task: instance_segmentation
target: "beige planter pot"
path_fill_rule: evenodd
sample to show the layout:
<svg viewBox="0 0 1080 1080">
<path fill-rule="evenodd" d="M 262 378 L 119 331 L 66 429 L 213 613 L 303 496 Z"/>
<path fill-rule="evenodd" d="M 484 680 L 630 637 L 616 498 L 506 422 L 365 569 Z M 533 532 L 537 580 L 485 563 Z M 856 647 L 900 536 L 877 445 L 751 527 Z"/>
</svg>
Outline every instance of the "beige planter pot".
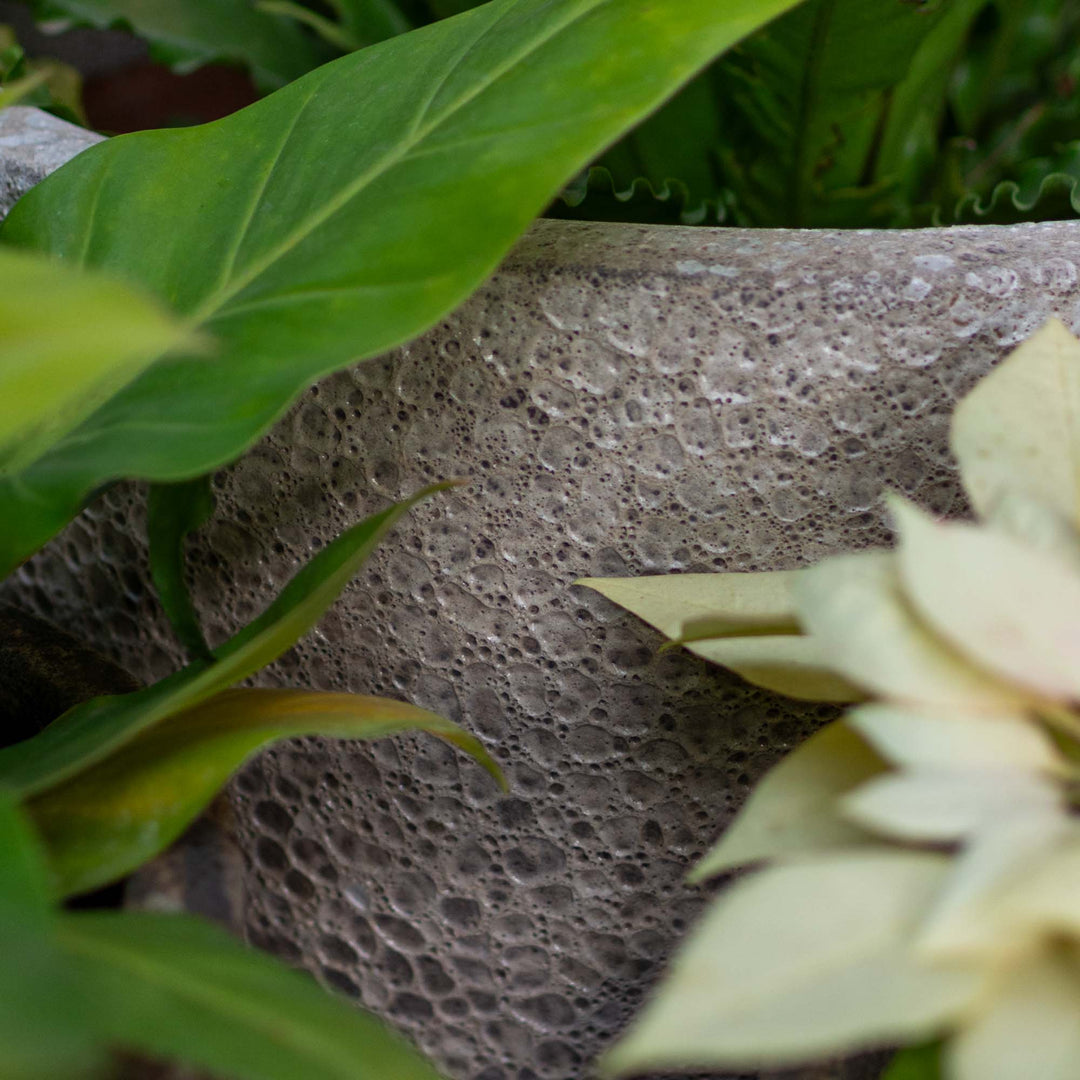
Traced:
<svg viewBox="0 0 1080 1080">
<path fill-rule="evenodd" d="M 658 653 L 658 636 L 573 582 L 580 575 L 790 568 L 839 550 L 887 542 L 880 493 L 891 487 L 942 513 L 963 510 L 944 438 L 953 403 L 1001 356 L 1052 314 L 1080 326 L 1080 224 L 843 233 L 587 225 L 540 221 L 474 299 L 414 344 L 324 381 L 241 463 L 220 478 L 220 510 L 193 553 L 196 598 L 213 635 L 249 619 L 312 552 L 357 518 L 437 477 L 469 477 L 470 486 L 427 503 L 394 535 L 316 632 L 262 681 L 392 694 L 444 712 L 478 733 L 506 767 L 513 790 L 502 796 L 479 769 L 436 742 L 403 739 L 370 747 L 310 740 L 270 752 L 244 770 L 231 790 L 245 862 L 247 936 L 400 1024 L 461 1080 L 570 1080 L 628 1020 L 705 898 L 682 878 L 766 767 L 830 712 L 770 697 L 680 652 Z M 148 590 L 139 499 L 126 488 L 107 496 L 18 574 L 6 593 L 103 645 L 143 678 L 162 675 L 181 660 Z"/>
</svg>

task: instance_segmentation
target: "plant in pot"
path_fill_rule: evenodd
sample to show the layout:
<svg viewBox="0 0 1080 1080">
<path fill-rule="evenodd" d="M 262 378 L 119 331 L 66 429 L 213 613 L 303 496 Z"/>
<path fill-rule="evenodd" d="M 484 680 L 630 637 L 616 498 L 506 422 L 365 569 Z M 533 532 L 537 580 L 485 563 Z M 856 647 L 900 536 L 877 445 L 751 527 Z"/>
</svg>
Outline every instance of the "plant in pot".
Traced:
<svg viewBox="0 0 1080 1080">
<path fill-rule="evenodd" d="M 1080 380 L 1080 343 L 1059 322 L 1050 322 L 960 402 L 951 425 L 951 445 L 979 523 L 940 523 L 895 495 L 890 502 L 898 547 L 839 555 L 807 569 L 775 573 L 584 581 L 700 654 L 776 691 L 817 700 L 864 702 L 816 733 L 770 772 L 695 875 L 699 879 L 753 864 L 767 864 L 727 889 L 684 948 L 659 996 L 607 1062 L 612 1075 L 664 1069 L 776 1066 L 861 1047 L 947 1039 L 898 1056 L 889 1077 L 961 1080 L 1068 1077 L 1075 1071 L 1078 1002 L 1075 780 L 1078 736 L 1076 671 L 1077 517 L 1075 411 Z"/>
<path fill-rule="evenodd" d="M 374 946 L 357 930 L 350 978 L 394 1014 L 427 1035 L 438 1013 L 456 1069 L 575 1071 L 579 1057 L 616 1026 L 697 901 L 677 884 L 683 864 L 752 773 L 819 714 L 790 711 L 670 657 L 650 668 L 647 641 L 599 604 L 570 602 L 565 585 L 580 573 L 649 566 L 748 566 L 798 558 L 796 542 L 835 546 L 880 534 L 867 452 L 892 437 L 891 408 L 911 417 L 891 463 L 925 502 L 945 473 L 933 455 L 948 395 L 998 355 L 1045 303 L 1069 303 L 1068 247 L 1060 235 L 1027 234 L 1025 254 L 998 251 L 1002 237 L 912 240 L 829 236 L 612 232 L 550 224 L 535 232 L 499 280 L 517 282 L 513 312 L 496 282 L 425 343 L 323 386 L 289 419 L 295 442 L 279 435 L 224 484 L 223 511 L 242 554 L 285 563 L 325 528 L 426 475 L 475 474 L 483 484 L 477 519 L 452 498 L 414 542 L 379 562 L 343 622 L 379 621 L 379 642 L 333 629 L 301 661 L 313 681 L 353 685 L 358 667 L 446 712 L 464 711 L 514 755 L 520 794 L 504 799 L 470 775 L 426 760 L 424 784 L 439 792 L 438 815 L 425 816 L 391 758 L 364 767 L 383 788 L 355 813 L 328 789 L 353 771 L 346 759 L 273 764 L 238 797 L 249 807 L 276 802 L 290 821 L 289 861 L 313 842 L 331 853 L 344 878 L 358 873 L 359 853 L 387 862 L 359 917 L 338 887 L 314 881 L 307 896 L 290 893 L 284 879 L 302 866 L 255 865 L 270 899 L 255 902 L 252 926 L 301 943 L 312 967 L 328 963 L 318 942 L 367 920 L 378 928 Z M 273 145 L 236 122 L 155 142 L 119 141 L 42 189 L 8 235 L 61 251 L 78 235 L 77 254 L 157 282 L 169 248 L 188 248 L 163 289 L 186 306 L 209 248 L 186 225 L 217 203 L 198 185 L 168 214 L 160 207 L 161 176 L 209 170 L 227 202 L 220 162 L 235 160 L 242 140 L 255 158 Z M 835 48 L 826 64 L 807 43 L 835 41 L 842 5 L 811 5 L 733 58 L 725 74 L 736 120 L 761 99 L 781 118 L 795 86 L 815 89 L 800 125 L 777 128 L 785 153 L 799 146 L 800 206 L 884 199 L 891 178 L 864 169 L 819 200 L 839 120 L 859 129 L 844 163 L 953 115 L 906 83 L 856 94 L 843 77 L 852 49 Z M 458 223 L 509 182 L 474 156 L 450 222 L 429 210 L 422 184 L 375 184 L 367 210 L 428 231 L 427 249 L 479 280 L 498 256 L 476 256 Z M 929 34 L 881 36 L 908 49 L 909 66 L 939 54 L 946 14 L 959 6 L 885 5 L 880 10 Z M 203 549 L 195 569 L 201 611 L 213 621 L 222 601 L 243 606 L 266 581 L 229 578 Z M 210 318 L 243 344 L 267 347 L 276 305 Z M 187 422 L 192 399 L 211 400 L 211 371 L 184 365 L 191 395 L 168 363 L 157 370 Z M 138 393 L 87 431 L 130 464 L 126 424 Z M 268 172 L 264 207 L 311 204 L 306 186 L 283 184 L 279 167 Z M 309 268 L 327 313 L 349 301 L 330 262 Z M 301 328 L 312 362 L 288 389 L 332 365 L 314 354 L 329 326 L 320 313 Z M 566 122 L 575 86 L 587 107 L 597 71 L 559 85 L 558 122 Z M 825 410 L 841 435 L 783 423 L 798 408 Z M 842 521 L 830 538 L 803 508 L 820 486 L 822 508 Z M 27 595 L 48 587 L 49 552 L 20 575 Z M 77 192 L 99 185 L 105 214 L 83 224 Z M 789 723 L 762 747 L 757 716 L 781 708 Z M 461 152 L 509 140 L 505 129 L 480 124 Z M 359 71 L 396 58 L 394 42 L 353 56 Z M 370 289 L 369 323 L 375 330 L 397 294 Z M 250 439 L 289 395 L 271 408 L 233 418 Z M 735 728 L 726 744 L 712 730 L 718 692 Z M 896 103 L 915 100 L 920 125 L 889 121 Z M 584 202 L 622 212 L 629 203 L 595 189 Z M 676 701 L 654 708 L 670 683 L 662 665 L 684 679 Z M 273 539 L 250 547 L 250 524 L 267 516 Z M 153 223 L 180 220 L 160 246 L 145 243 Z M 387 454 L 362 446 L 361 424 L 377 428 Z M 515 218 L 517 230 L 558 185 L 549 175 L 529 212 Z M 52 558 L 83 558 L 79 531 Z M 652 210 L 686 209 L 635 186 Z M 267 511 L 274 487 L 300 512 Z M 622 288 L 636 306 L 618 310 L 603 288 Z M 248 411 L 251 382 L 245 371 L 232 389 Z M 270 827 L 248 814 L 252 850 Z M 678 129 L 668 113 L 650 130 L 654 139 Z M 606 640 L 590 652 L 590 620 L 600 621 Z M 115 207 L 122 189 L 133 224 L 127 232 Z M 774 69 L 787 96 L 760 90 Z M 909 453 L 903 440 L 927 443 L 930 460 Z M 701 514 L 713 529 L 703 544 L 692 519 Z M 434 609 L 443 614 L 438 634 L 421 627 Z M 635 257 L 669 254 L 661 272 Z M 505 618 L 506 597 L 520 606 L 521 620 Z M 869 64 L 860 79 L 898 70 Z M 1001 41 L 982 24 L 975 43 Z M 453 304 L 448 290 L 426 317 Z M 872 402 L 881 367 L 883 406 Z M 371 352 L 397 339 L 369 338 Z"/>
<path fill-rule="evenodd" d="M 314 375 L 409 336 L 462 296 L 563 180 L 594 151 L 760 16 L 736 10 L 721 24 L 685 7 L 613 13 L 602 5 L 503 3 L 331 66 L 217 128 L 132 140 L 143 164 L 133 168 L 113 160 L 124 141 L 108 142 L 70 168 L 97 170 L 84 197 L 71 202 L 62 172 L 23 200 L 4 225 L 7 255 L 4 457 L 5 569 L 12 570 L 104 484 L 124 475 L 180 482 L 232 458 Z M 59 1055 L 25 1040 L 13 1049 L 9 1068 L 27 1076 L 97 1068 L 99 1042 L 176 1054 L 184 1029 L 162 1019 L 171 1009 L 192 1008 L 210 1025 L 205 958 L 223 944 L 190 924 L 125 919 L 114 928 L 79 916 L 46 926 L 46 895 L 78 893 L 115 879 L 170 842 L 237 762 L 270 738 L 303 731 L 354 733 L 418 724 L 482 750 L 437 717 L 388 702 L 265 691 L 219 693 L 272 659 L 313 622 L 407 504 L 397 504 L 354 526 L 320 552 L 261 617 L 210 651 L 182 591 L 178 553 L 184 534 L 206 515 L 205 486 L 177 484 L 152 494 L 153 570 L 193 664 L 140 692 L 94 699 L 2 751 L 12 863 L 11 899 L 18 921 L 41 921 L 41 948 L 61 934 L 59 967 L 94 968 L 71 999 L 102 997 L 79 1037 Z M 186 1058 L 247 1076 L 363 1075 L 375 1069 L 424 1071 L 404 1050 L 368 1048 L 358 1019 L 325 1054 L 310 1045 L 331 1010 L 256 962 L 238 959 L 234 1004 L 265 978 L 260 1025 L 283 1023 L 302 1045 L 290 1059 L 276 1038 L 260 1051 L 251 1040 L 196 1036 Z M 150 285 L 184 317 L 178 325 L 106 280 L 84 280 L 9 250 L 34 247 Z M 152 1019 L 112 989 L 152 963 L 164 982 L 201 982 L 197 994 L 165 993 Z M 562 113 L 574 82 L 588 83 L 591 110 L 568 125 Z M 381 112 L 353 120 L 351 98 L 383 94 L 393 89 Z M 308 1030 L 285 1024 L 282 998 L 317 1014 Z M 213 259 L 202 241 L 182 254 L 186 228 L 197 219 L 217 249 Z M 12 801 L 21 800 L 45 847 L 37 853 Z M 470 192 L 478 174 L 499 194 L 477 205 Z M 47 204 L 53 194 L 83 222 L 58 220 Z M 630 61 L 604 55 L 611 39 L 624 43 Z M 57 1019 L 74 1022 L 77 1006 L 65 1000 Z M 155 166 L 174 185 L 144 184 Z M 401 76 L 424 61 L 424 80 Z M 442 64 L 446 77 L 432 81 L 430 66 Z M 81 951 L 107 963 L 72 960 Z"/>
</svg>

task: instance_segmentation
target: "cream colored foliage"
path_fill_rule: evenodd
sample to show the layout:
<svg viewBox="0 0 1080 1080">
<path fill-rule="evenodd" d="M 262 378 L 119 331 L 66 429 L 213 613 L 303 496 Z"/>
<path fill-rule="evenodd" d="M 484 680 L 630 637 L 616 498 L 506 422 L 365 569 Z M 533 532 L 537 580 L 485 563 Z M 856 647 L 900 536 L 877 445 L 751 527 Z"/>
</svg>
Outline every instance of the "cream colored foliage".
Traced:
<svg viewBox="0 0 1080 1080">
<path fill-rule="evenodd" d="M 797 570 L 758 574 L 693 574 L 659 575 L 630 578 L 582 578 L 574 584 L 593 589 L 652 625 L 667 637 L 678 639 L 687 623 L 709 623 L 713 628 L 713 636 L 755 629 L 760 633 L 767 629 L 775 633 L 799 633 L 791 588 L 798 575 Z"/>
<path fill-rule="evenodd" d="M 841 812 L 853 823 L 865 829 L 904 841 L 942 843 L 968 839 L 1010 816 L 1050 815 L 1062 807 L 1062 793 L 1058 787 L 1030 774 L 1001 769 L 972 771 L 939 767 L 935 770 L 891 774 L 866 783 L 842 799 Z"/>
<path fill-rule="evenodd" d="M 636 578 L 582 579 L 575 583 L 592 589 L 628 610 L 705 659 L 729 668 L 751 683 L 772 691 L 807 700 L 845 702 L 862 700 L 861 692 L 829 669 L 819 644 L 802 635 L 796 618 L 792 588 L 800 572 L 780 571 L 771 573 L 658 575 Z"/>
<path fill-rule="evenodd" d="M 980 970 L 919 963 L 910 946 L 911 937 L 932 902 L 947 872 L 947 860 L 939 855 L 875 850 L 777 866 L 738 882 L 720 898 L 681 951 L 661 993 L 601 1065 L 608 1074 L 668 1069 L 781 1065 L 833 1053 L 837 1047 L 856 1047 L 930 1037 L 972 1008 L 988 991 L 988 976 Z"/>
<path fill-rule="evenodd" d="M 980 833 L 958 857 L 942 893 L 918 936 L 915 947 L 928 959 L 998 961 L 1030 952 L 1038 946 L 1047 924 L 1031 918 L 1012 900 L 1033 876 L 1040 877 L 1048 859 L 1053 866 L 1055 855 L 1076 831 L 1076 825 L 1060 811 L 1024 815 L 1013 814 Z"/>
<path fill-rule="evenodd" d="M 946 1057 L 949 1080 L 1075 1080 L 1080 1073 L 1080 969 L 1074 949 L 1061 949 L 1034 957 L 1012 972 L 990 1004 L 953 1040 Z"/>
<path fill-rule="evenodd" d="M 806 571 L 796 584 L 796 598 L 804 627 L 818 642 L 831 666 L 848 680 L 876 694 L 906 704 L 957 708 L 972 712 L 998 713 L 1021 702 L 1022 695 L 983 671 L 943 643 L 915 614 L 904 596 L 893 553 L 881 551 L 833 557 Z"/>
<path fill-rule="evenodd" d="M 1044 731 L 1019 711 L 997 714 L 975 714 L 927 708 L 913 708 L 881 703 L 871 703 L 856 707 L 846 714 L 845 720 L 881 754 L 895 765 L 913 769 L 938 769 L 945 763 L 966 769 L 1019 770 L 1061 775 L 1067 768 L 1064 758 Z"/>
<path fill-rule="evenodd" d="M 893 499 L 898 549 L 838 556 L 795 574 L 719 576 L 715 586 L 683 580 L 699 605 L 692 610 L 655 581 L 648 598 L 614 595 L 666 633 L 767 687 L 774 672 L 809 671 L 879 699 L 859 706 L 796 749 L 766 776 L 694 878 L 768 858 L 769 867 L 727 889 L 682 949 L 664 986 L 634 1027 L 601 1064 L 610 1072 L 780 1067 L 876 1045 L 946 1037 L 945 1080 L 1078 1080 L 1080 1076 L 1080 821 L 1075 814 L 1080 773 L 1080 343 L 1054 321 L 1004 361 L 957 407 L 951 441 L 980 524 L 939 524 L 903 500 Z M 949 855 L 914 849 L 951 844 Z"/>
<path fill-rule="evenodd" d="M 981 667 L 1039 696 L 1065 701 L 1080 700 L 1080 573 L 1070 562 L 988 528 L 962 524 L 938 524 L 910 504 L 895 498 L 890 505 L 900 533 L 898 560 L 903 589 L 922 618 L 951 645 Z"/>
<path fill-rule="evenodd" d="M 774 767 L 756 787 L 744 807 L 716 845 L 693 870 L 690 880 L 696 881 L 750 862 L 808 852 L 863 845 L 872 841 L 865 832 L 840 818 L 836 800 L 869 778 L 883 772 L 887 766 L 881 757 L 841 721 L 835 721 L 809 738 Z"/>
<path fill-rule="evenodd" d="M 728 668 L 756 686 L 798 699 L 838 703 L 856 702 L 864 699 L 866 695 L 850 682 L 831 670 L 820 643 L 811 637 L 787 635 L 783 636 L 737 636 L 706 639 L 687 644 L 687 648 L 703 658 Z"/>
<path fill-rule="evenodd" d="M 1054 508 L 1076 527 L 1080 527 L 1080 343 L 1059 320 L 1052 320 L 1011 354 L 961 401 L 953 415 L 950 446 L 960 465 L 963 483 L 978 514 L 988 516 L 998 500 L 1011 491 L 1021 491 Z"/>
</svg>

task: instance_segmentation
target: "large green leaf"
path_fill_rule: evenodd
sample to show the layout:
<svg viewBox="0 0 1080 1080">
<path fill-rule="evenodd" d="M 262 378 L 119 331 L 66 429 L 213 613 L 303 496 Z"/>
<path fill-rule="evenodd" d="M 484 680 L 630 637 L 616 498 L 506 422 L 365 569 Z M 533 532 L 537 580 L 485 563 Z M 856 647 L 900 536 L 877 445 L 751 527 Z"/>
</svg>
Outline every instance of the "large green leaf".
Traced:
<svg viewBox="0 0 1080 1080">
<path fill-rule="evenodd" d="M 0 793 L 0 958 L 0 1074 L 7 1080 L 44 1080 L 49 1077 L 78 1079 L 96 1071 L 102 1057 L 95 1047 L 92 1028 L 95 1006 L 77 972 L 72 970 L 51 940 L 54 924 L 46 866 L 28 825 L 8 794 Z"/>
<path fill-rule="evenodd" d="M 214 363 L 184 358 L 162 361 L 98 412 L 51 455 L 0 488 L 0 507 L 9 526 L 0 540 L 0 571 L 10 568 L 56 532 L 98 486 L 121 475 L 168 481 L 189 478 L 230 461 L 265 430 L 303 386 L 325 373 L 393 346 L 419 333 L 463 300 L 488 275 L 532 218 L 593 155 L 654 108 L 717 53 L 792 4 L 795 0 L 731 0 L 720 8 L 711 0 L 497 0 L 480 8 L 343 57 L 239 113 L 204 127 L 126 135 L 92 148 L 33 189 L 11 212 L 0 235 L 9 243 L 52 251 L 78 263 L 110 268 L 148 285 L 212 332 L 221 345 Z"/>
<path fill-rule="evenodd" d="M 0 249 L 0 476 L 25 468 L 146 368 L 162 351 L 182 344 L 191 347 L 186 328 L 149 297 L 108 276 L 76 272 L 56 260 Z"/>
<path fill-rule="evenodd" d="M 28 802 L 27 808 L 47 848 L 57 890 L 66 895 L 90 890 L 127 874 L 171 844 L 209 802 L 247 757 L 275 740 L 302 735 L 372 739 L 415 728 L 439 736 L 469 752 L 499 780 L 502 774 L 480 743 L 456 725 L 432 713 L 401 702 L 368 696 L 288 690 L 242 689 L 224 692 L 196 707 L 160 722 L 102 761 Z"/>
<path fill-rule="evenodd" d="M 70 914 L 62 919 L 58 937 L 66 952 L 84 966 L 103 1002 L 102 1032 L 115 1044 L 157 1056 L 177 1058 L 240 1080 L 438 1080 L 437 1074 L 419 1055 L 370 1016 L 322 990 L 307 977 L 245 947 L 216 927 L 184 916 L 113 912 Z"/>
<path fill-rule="evenodd" d="M 324 61 L 329 55 L 289 20 L 259 11 L 247 0 L 72 0 L 32 0 L 40 17 L 65 18 L 75 25 L 87 25 L 102 28 L 118 26 L 128 27 L 151 44 L 156 56 L 184 72 L 211 61 L 237 62 L 249 66 L 255 79 L 269 89 L 284 85 Z"/>
<path fill-rule="evenodd" d="M 810 0 L 747 41 L 722 63 L 719 73 L 725 137 L 724 180 L 735 192 L 742 217 L 756 225 L 815 226 L 865 225 L 892 212 L 891 187 L 903 178 L 896 170 L 912 161 L 897 149 L 910 131 L 890 131 L 890 108 L 926 38 L 955 3 L 922 4 L 896 0 Z M 937 86 L 938 100 L 931 100 L 924 84 L 919 109 L 940 114 L 946 86 Z"/>
<path fill-rule="evenodd" d="M 195 706 L 271 663 L 314 625 L 347 584 L 381 539 L 418 500 L 449 485 L 441 484 L 428 489 L 369 518 L 342 534 L 299 571 L 262 615 L 214 651 L 214 660 L 197 662 L 141 691 L 125 695 L 96 698 L 69 711 L 33 738 L 0 750 L 0 784 L 29 796 L 61 782 L 100 761 L 161 720 Z"/>
</svg>

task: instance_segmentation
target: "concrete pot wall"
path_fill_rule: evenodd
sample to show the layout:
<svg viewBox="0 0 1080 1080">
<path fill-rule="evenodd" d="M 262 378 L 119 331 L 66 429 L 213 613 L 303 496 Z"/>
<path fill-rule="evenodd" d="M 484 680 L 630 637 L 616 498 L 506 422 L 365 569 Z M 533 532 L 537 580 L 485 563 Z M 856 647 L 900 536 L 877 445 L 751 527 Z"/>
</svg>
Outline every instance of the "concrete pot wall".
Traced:
<svg viewBox="0 0 1080 1080">
<path fill-rule="evenodd" d="M 245 934 L 402 1026 L 459 1080 L 571 1080 L 625 1023 L 707 897 L 681 880 L 766 768 L 832 711 L 783 701 L 679 652 L 658 653 L 659 637 L 573 581 L 580 575 L 791 568 L 841 550 L 888 542 L 880 495 L 888 487 L 944 514 L 964 511 L 945 441 L 955 400 L 1050 314 L 1080 327 L 1080 222 L 881 233 L 718 230 L 539 222 L 474 298 L 415 343 L 319 383 L 254 451 L 219 478 L 219 512 L 193 550 L 194 595 L 213 636 L 223 635 L 258 612 L 299 565 L 348 524 L 437 477 L 468 477 L 471 485 L 424 505 L 394 534 L 314 634 L 259 681 L 398 695 L 458 719 L 485 740 L 507 769 L 512 791 L 503 796 L 478 768 L 435 741 L 402 739 L 370 746 L 304 740 L 269 752 L 245 769 L 230 789 L 245 861 Z M 127 486 L 106 496 L 14 577 L 5 594 L 108 648 L 137 676 L 159 677 L 181 662 L 147 585 L 140 493 Z"/>
</svg>

